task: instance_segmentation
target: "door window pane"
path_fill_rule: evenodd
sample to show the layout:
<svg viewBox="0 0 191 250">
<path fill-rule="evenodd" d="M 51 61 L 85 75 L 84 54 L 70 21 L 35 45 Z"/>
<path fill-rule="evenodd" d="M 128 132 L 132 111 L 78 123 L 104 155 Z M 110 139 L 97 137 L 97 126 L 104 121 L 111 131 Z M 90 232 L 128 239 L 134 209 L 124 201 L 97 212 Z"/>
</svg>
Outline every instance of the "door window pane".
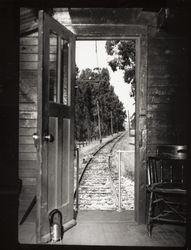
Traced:
<svg viewBox="0 0 191 250">
<path fill-rule="evenodd" d="M 62 66 L 62 74 L 61 79 L 63 88 L 62 101 L 64 105 L 69 105 L 69 89 L 68 85 L 69 79 L 68 69 L 69 61 L 69 43 L 65 40 L 62 39 L 61 42 L 61 46 Z"/>
<path fill-rule="evenodd" d="M 54 33 L 50 33 L 49 42 L 49 101 L 57 102 L 58 98 L 57 99 L 58 93 L 58 87 L 57 75 L 58 67 L 57 63 L 58 59 L 58 37 Z"/>
</svg>

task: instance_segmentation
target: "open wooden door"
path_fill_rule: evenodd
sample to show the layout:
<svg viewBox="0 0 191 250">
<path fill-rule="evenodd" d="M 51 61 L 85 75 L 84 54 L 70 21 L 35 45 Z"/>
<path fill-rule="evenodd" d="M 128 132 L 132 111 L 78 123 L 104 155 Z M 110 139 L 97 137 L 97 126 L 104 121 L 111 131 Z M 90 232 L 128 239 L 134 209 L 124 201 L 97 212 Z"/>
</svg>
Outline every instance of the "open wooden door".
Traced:
<svg viewBox="0 0 191 250">
<path fill-rule="evenodd" d="M 68 30 L 62 25 L 42 11 L 39 11 L 39 63 L 38 96 L 38 127 L 37 131 L 38 145 L 38 175 L 37 198 L 37 221 L 36 234 L 38 243 L 50 241 L 50 234 L 49 213 L 56 208 L 60 210 L 62 214 L 62 221 L 65 230 L 75 225 L 73 210 L 73 170 L 74 141 L 73 137 L 74 133 L 74 111 L 73 109 L 74 105 L 73 98 L 74 94 L 75 70 L 75 37 L 73 33 Z"/>
</svg>

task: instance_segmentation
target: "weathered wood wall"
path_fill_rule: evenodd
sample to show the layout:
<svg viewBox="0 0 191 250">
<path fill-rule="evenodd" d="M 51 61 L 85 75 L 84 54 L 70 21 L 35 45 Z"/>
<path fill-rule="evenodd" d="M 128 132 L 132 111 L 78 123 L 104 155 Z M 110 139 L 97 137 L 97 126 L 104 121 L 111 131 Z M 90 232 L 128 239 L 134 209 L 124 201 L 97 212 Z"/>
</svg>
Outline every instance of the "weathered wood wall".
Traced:
<svg viewBox="0 0 191 250">
<path fill-rule="evenodd" d="M 149 29 L 148 44 L 148 78 L 147 101 L 147 129 L 148 133 L 147 140 L 147 155 L 155 154 L 156 145 L 161 144 L 187 144 L 188 133 L 187 129 L 188 105 L 188 45 L 187 34 L 177 29 L 180 25 L 185 28 L 185 25 L 181 24 L 180 13 L 177 13 L 178 16 L 174 16 L 176 22 L 173 25 L 169 24 L 164 30 L 160 30 L 151 28 Z M 174 30 L 176 26 L 177 30 Z"/>
<path fill-rule="evenodd" d="M 36 148 L 34 144 L 33 138 L 33 134 L 37 132 L 37 96 L 38 74 L 38 31 L 30 35 L 26 35 L 20 38 L 20 69 L 19 102 L 19 177 L 22 181 L 22 188 L 20 197 L 19 202 L 19 214 L 20 220 L 36 194 L 37 176 L 37 153 Z M 53 82 L 55 76 L 56 68 L 56 43 L 55 38 L 51 38 L 50 43 L 50 76 Z M 29 221 L 34 221 L 36 216 L 36 207 L 33 208 L 27 219 Z M 51 86 L 55 88 L 56 85 Z"/>
<path fill-rule="evenodd" d="M 20 79 L 19 92 L 19 177 L 22 181 L 22 188 L 19 201 L 19 214 L 21 218 L 30 204 L 32 200 L 36 193 L 36 179 L 37 157 L 36 148 L 35 148 L 32 135 L 37 131 L 37 86 L 38 72 L 37 74 L 38 66 L 38 33 L 34 33 L 34 34 L 26 36 L 20 38 L 20 74 L 19 81 Z M 31 213 L 33 215 L 28 218 L 35 218 L 34 215 L 35 209 L 33 209 Z"/>
</svg>

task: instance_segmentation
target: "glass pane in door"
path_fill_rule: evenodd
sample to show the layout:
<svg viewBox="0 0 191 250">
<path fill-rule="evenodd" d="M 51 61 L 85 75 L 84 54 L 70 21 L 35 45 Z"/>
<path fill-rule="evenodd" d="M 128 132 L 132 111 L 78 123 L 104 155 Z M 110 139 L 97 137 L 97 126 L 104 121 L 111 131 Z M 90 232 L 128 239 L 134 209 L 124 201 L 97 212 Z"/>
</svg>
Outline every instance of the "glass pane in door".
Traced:
<svg viewBox="0 0 191 250">
<path fill-rule="evenodd" d="M 49 38 L 49 101 L 56 102 L 57 102 L 58 98 L 58 88 L 57 73 L 58 69 L 57 65 L 58 61 L 58 39 L 57 35 L 51 32 Z"/>
<path fill-rule="evenodd" d="M 69 61 L 69 45 L 68 41 L 61 39 L 61 54 L 62 60 L 62 78 L 61 76 L 63 89 L 62 101 L 64 105 L 69 105 L 69 76 L 68 71 L 69 71 L 68 67 Z"/>
</svg>

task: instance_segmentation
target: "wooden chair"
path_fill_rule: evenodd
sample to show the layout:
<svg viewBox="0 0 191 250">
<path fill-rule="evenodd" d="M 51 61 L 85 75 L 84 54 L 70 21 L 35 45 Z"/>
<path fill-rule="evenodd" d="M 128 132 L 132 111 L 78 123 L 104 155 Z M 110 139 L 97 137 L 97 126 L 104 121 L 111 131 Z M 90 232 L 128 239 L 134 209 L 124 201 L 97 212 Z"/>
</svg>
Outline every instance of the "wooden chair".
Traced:
<svg viewBox="0 0 191 250">
<path fill-rule="evenodd" d="M 177 223 L 186 224 L 186 214 L 185 210 L 186 194 L 185 171 L 187 151 L 187 146 L 183 145 L 162 145 L 157 147 L 156 156 L 148 157 L 147 174 L 147 181 L 148 183 L 146 187 L 149 196 L 148 203 L 147 226 L 149 237 L 152 233 L 153 224 L 156 222 L 171 223 Z"/>
</svg>

